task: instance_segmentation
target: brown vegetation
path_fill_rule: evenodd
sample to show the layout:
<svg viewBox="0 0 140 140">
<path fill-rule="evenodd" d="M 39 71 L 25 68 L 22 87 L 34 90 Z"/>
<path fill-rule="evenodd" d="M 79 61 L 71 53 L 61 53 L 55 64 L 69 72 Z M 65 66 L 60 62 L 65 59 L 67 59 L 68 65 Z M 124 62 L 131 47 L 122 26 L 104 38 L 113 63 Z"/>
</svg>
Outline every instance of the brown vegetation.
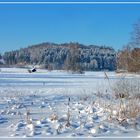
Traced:
<svg viewBox="0 0 140 140">
<path fill-rule="evenodd" d="M 129 43 L 128 44 L 123 50 L 118 53 L 118 57 L 117 61 L 118 61 L 117 65 L 117 69 L 120 70 L 122 70 L 130 72 L 140 72 L 140 20 L 137 20 L 139 21 L 135 24 L 134 25 L 133 30 L 131 36 L 131 42 Z"/>
<path fill-rule="evenodd" d="M 128 47 L 126 48 L 118 54 L 118 61 L 117 65 L 118 63 L 117 67 L 118 66 L 117 68 L 120 70 L 124 70 L 130 72 L 140 72 L 140 48 L 135 48 L 131 49 Z"/>
</svg>

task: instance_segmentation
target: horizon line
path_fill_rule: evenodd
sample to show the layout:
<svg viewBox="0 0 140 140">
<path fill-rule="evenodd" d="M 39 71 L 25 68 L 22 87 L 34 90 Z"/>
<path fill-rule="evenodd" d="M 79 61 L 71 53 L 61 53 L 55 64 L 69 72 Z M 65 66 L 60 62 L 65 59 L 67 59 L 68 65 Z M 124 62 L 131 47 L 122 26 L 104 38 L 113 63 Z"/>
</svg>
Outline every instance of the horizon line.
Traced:
<svg viewBox="0 0 140 140">
<path fill-rule="evenodd" d="M 70 1 L 65 2 L 61 1 L 57 2 L 51 1 L 47 2 L 46 0 L 46 2 L 40 1 L 41 2 L 37 1 L 35 2 L 31 1 L 23 2 L 25 1 L 18 2 L 20 1 L 16 2 L 17 1 L 10 2 L 6 1 L 8 2 L 3 1 L 1 2 L 0 3 L 1 4 L 140 4 L 140 0 L 138 3 L 138 1 L 134 1 L 128 2 L 122 1 L 118 2 L 116 1 L 112 2 L 114 1 L 110 2 L 109 1 L 103 2 L 99 1 L 101 2 L 97 1 L 93 2 L 86 1 L 88 2 L 73 1 L 74 2 Z"/>
</svg>

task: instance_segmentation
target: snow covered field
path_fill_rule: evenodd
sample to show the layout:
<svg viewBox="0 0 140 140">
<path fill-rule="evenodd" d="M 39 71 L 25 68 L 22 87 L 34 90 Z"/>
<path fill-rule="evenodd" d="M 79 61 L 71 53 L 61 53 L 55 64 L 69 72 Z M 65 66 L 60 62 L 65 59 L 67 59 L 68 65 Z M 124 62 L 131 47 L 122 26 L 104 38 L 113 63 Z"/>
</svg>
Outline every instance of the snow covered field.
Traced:
<svg viewBox="0 0 140 140">
<path fill-rule="evenodd" d="M 74 74 L 63 71 L 54 71 L 50 72 L 45 70 L 39 70 L 35 73 L 28 73 L 27 69 L 15 68 L 1 68 L 0 75 L 0 137 L 140 137 L 140 118 L 137 118 L 137 125 L 134 127 L 132 123 L 124 124 L 120 124 L 114 119 L 109 119 L 110 115 L 110 110 L 107 108 L 111 107 L 112 101 L 115 105 L 115 100 L 113 99 L 111 86 L 112 88 L 116 81 L 123 77 L 129 80 L 134 79 L 140 78 L 140 75 L 127 74 L 129 75 L 116 74 L 113 72 L 107 72 L 109 79 L 105 78 L 104 72 L 85 72 L 85 74 Z M 117 115 L 114 109 L 113 116 Z"/>
</svg>

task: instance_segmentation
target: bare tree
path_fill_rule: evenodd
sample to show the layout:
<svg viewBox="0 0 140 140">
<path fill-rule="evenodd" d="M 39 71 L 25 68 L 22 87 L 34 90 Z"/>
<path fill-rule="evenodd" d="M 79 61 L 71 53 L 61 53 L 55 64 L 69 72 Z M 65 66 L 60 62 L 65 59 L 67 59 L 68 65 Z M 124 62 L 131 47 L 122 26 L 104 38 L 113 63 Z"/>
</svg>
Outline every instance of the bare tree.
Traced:
<svg viewBox="0 0 140 140">
<path fill-rule="evenodd" d="M 132 39 L 131 46 L 136 47 L 140 47 L 140 18 L 135 25 L 134 23 L 133 30 L 131 36 L 131 41 Z"/>
<path fill-rule="evenodd" d="M 122 49 L 124 50 L 122 50 L 118 53 L 117 62 L 117 69 L 122 70 L 123 70 L 127 71 L 129 66 L 128 67 L 129 63 L 129 56 L 128 58 L 130 51 L 130 47 L 128 46 L 126 46 Z"/>
<path fill-rule="evenodd" d="M 130 72 L 140 72 L 140 19 L 135 25 L 134 23 L 134 28 L 132 33 L 131 35 L 131 39 L 132 41 L 125 46 L 127 47 L 124 47 L 122 51 L 118 53 L 118 59 L 117 68 L 123 70 Z"/>
</svg>

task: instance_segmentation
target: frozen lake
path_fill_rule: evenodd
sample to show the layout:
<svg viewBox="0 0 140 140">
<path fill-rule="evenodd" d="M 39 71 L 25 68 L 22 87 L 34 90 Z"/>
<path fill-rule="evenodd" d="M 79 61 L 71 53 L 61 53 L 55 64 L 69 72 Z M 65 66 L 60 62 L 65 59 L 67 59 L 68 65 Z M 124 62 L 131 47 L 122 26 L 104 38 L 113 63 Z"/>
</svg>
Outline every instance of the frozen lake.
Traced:
<svg viewBox="0 0 140 140">
<path fill-rule="evenodd" d="M 84 111 L 91 106 L 92 101 L 96 102 L 96 93 L 105 93 L 106 96 L 102 98 L 102 103 L 106 103 L 111 101 L 108 94 L 112 93 L 110 88 L 113 87 L 116 81 L 125 78 L 129 80 L 139 78 L 139 75 L 127 74 L 117 74 L 114 72 L 106 72 L 108 79 L 104 72 L 86 72 L 83 74 L 73 74 L 69 72 L 63 71 L 50 71 L 38 69 L 36 73 L 28 73 L 27 69 L 15 68 L 1 68 L 0 75 L 0 133 L 0 137 L 26 137 L 30 136 L 37 137 L 58 137 L 56 136 L 65 137 L 76 137 L 111 136 L 126 136 L 126 130 L 125 130 L 119 126 L 116 129 L 116 125 L 109 127 L 107 125 L 108 123 L 105 118 L 107 115 L 97 103 L 94 107 L 95 113 L 94 115 L 93 111 L 86 119 L 90 119 L 86 125 L 80 125 L 79 118 L 79 111 L 83 112 L 81 118 L 83 119 L 88 114 Z M 67 128 L 66 126 L 64 129 L 67 113 L 68 105 L 68 101 L 69 97 L 71 100 L 71 126 Z M 103 131 L 101 127 L 95 134 L 95 131 L 99 125 L 99 120 L 105 120 L 102 127 L 104 127 L 108 130 L 104 130 Z M 52 121 L 49 119 L 51 115 L 55 115 L 53 114 L 57 114 L 58 120 Z M 27 123 L 27 114 L 28 110 L 29 112 L 30 123 Z M 139 134 L 135 131 L 129 135 L 132 136 L 136 136 Z M 62 125 L 61 131 L 56 133 L 56 130 Z M 83 100 L 88 99 L 86 102 Z M 92 117 L 93 121 L 90 121 Z M 61 122 L 60 120 L 64 120 Z"/>
<path fill-rule="evenodd" d="M 75 87 L 79 88 L 84 87 L 88 88 L 92 86 L 93 88 L 95 87 L 102 86 L 102 84 L 106 84 L 107 86 L 107 80 L 106 80 L 104 72 L 85 72 L 85 74 L 73 74 L 69 72 L 61 71 L 54 71 L 50 72 L 46 70 L 39 70 L 35 73 L 29 73 L 28 74 L 27 69 L 9 68 L 10 69 L 3 68 L 2 70 L 1 68 L 0 79 L 0 86 L 34 86 L 35 84 L 35 87 L 40 86 L 47 87 L 54 86 L 52 87 L 70 88 Z M 126 76 L 121 74 L 117 74 L 114 72 L 106 72 L 111 82 L 111 83 L 118 79 L 125 77 L 126 78 L 133 78 L 133 75 L 128 75 Z"/>
</svg>

